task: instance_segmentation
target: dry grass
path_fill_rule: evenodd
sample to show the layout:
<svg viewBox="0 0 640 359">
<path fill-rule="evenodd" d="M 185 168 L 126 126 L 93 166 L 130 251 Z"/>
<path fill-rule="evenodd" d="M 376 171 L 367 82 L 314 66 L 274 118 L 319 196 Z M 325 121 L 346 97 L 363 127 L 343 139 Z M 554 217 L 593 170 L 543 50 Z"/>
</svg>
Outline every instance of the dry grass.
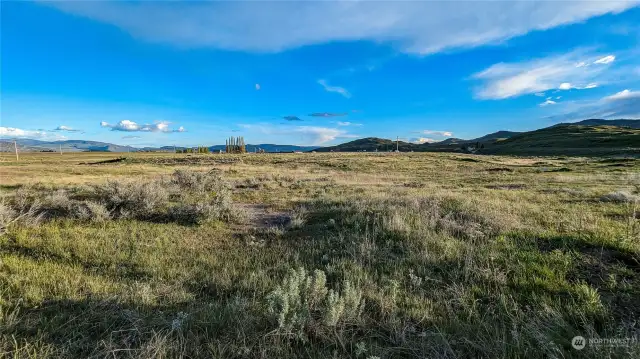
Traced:
<svg viewBox="0 0 640 359">
<path fill-rule="evenodd" d="M 0 207 L 0 222 L 7 231 L 0 238 L 0 357 L 110 357 L 155 358 L 159 357 L 312 358 L 340 357 L 419 358 L 483 357 L 488 358 L 640 357 L 640 346 L 588 348 L 580 352 L 570 348 L 571 337 L 614 338 L 637 336 L 640 313 L 640 217 L 628 200 L 636 190 L 639 163 L 627 160 L 621 168 L 614 160 L 498 157 L 443 154 L 353 154 L 211 155 L 133 154 L 121 162 L 91 165 L 118 155 L 92 154 L 25 154 L 21 164 L 1 157 L 3 197 Z M 602 198 L 602 194 L 626 193 L 621 201 Z M 567 168 L 561 175 L 548 169 Z"/>
</svg>

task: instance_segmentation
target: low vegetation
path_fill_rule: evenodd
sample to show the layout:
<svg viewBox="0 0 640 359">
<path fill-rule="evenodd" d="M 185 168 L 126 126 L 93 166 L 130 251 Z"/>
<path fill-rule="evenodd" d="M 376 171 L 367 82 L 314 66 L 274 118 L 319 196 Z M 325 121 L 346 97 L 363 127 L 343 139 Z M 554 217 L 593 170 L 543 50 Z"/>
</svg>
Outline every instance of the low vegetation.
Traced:
<svg viewBox="0 0 640 359">
<path fill-rule="evenodd" d="M 308 358 L 456 358 L 616 358 L 640 356 L 640 345 L 588 346 L 580 351 L 571 348 L 571 338 L 637 338 L 640 313 L 640 184 L 638 160 L 610 158 L 526 158 L 416 153 L 380 154 L 258 154 L 232 155 L 134 154 L 122 161 L 97 165 L 85 164 L 109 159 L 107 155 L 78 154 L 73 157 L 40 154 L 26 155 L 20 166 L 3 157 L 3 190 L 0 203 L 0 356 L 50 358 L 155 358 L 159 357 Z"/>
</svg>

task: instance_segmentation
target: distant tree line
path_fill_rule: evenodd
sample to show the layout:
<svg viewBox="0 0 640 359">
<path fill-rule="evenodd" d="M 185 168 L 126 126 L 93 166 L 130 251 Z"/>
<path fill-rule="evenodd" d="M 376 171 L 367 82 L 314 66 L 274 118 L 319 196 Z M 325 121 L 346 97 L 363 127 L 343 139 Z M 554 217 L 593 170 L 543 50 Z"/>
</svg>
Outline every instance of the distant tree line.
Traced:
<svg viewBox="0 0 640 359">
<path fill-rule="evenodd" d="M 176 153 L 206 153 L 204 154 L 210 153 L 210 151 L 208 147 L 203 146 L 199 146 L 195 148 L 176 149 Z"/>
</svg>

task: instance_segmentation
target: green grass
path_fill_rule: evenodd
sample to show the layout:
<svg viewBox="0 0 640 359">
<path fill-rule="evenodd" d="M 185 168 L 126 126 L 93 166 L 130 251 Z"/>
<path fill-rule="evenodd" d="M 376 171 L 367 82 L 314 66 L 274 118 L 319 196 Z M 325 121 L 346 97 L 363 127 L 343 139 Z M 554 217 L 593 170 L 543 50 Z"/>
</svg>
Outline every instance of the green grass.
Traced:
<svg viewBox="0 0 640 359">
<path fill-rule="evenodd" d="M 9 206 L 16 191 L 46 169 L 44 184 L 30 187 L 35 196 L 44 196 L 60 188 L 90 197 L 87 185 L 102 183 L 111 178 L 145 183 L 170 174 L 179 168 L 220 175 L 232 188 L 233 206 L 247 215 L 244 222 L 215 219 L 195 225 L 143 217 L 122 217 L 100 222 L 83 221 L 62 216 L 35 223 L 22 219 L 10 222 L 0 240 L 0 356 L 47 358 L 91 357 L 338 358 L 447 358 L 451 357 L 526 358 L 638 357 L 640 346 L 571 349 L 570 339 L 578 334 L 588 338 L 623 338 L 637 335 L 640 312 L 640 227 L 637 203 L 602 201 L 604 195 L 618 191 L 637 192 L 639 161 L 584 158 L 523 158 L 442 154 L 319 154 L 215 155 L 134 154 L 122 162 L 84 165 L 118 157 L 106 154 L 27 154 L 19 165 L 3 157 L 3 198 Z M 168 206 L 199 199 L 193 194 L 170 198 Z"/>
</svg>

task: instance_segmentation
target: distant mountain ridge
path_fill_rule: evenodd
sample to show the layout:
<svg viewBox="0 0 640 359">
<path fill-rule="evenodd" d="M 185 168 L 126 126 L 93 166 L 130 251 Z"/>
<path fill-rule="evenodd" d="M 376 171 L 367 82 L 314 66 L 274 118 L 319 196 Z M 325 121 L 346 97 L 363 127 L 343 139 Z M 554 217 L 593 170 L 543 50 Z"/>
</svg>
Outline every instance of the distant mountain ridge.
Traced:
<svg viewBox="0 0 640 359">
<path fill-rule="evenodd" d="M 588 119 L 577 122 L 569 123 L 560 123 L 556 125 L 552 126 L 553 127 L 557 126 L 570 125 L 596 126 L 610 126 L 627 127 L 636 129 L 640 128 L 640 120 L 636 119 L 618 119 L 614 120 L 594 119 Z"/>
<path fill-rule="evenodd" d="M 188 148 L 183 146 L 172 146 L 150 147 L 137 148 L 132 146 L 120 145 L 96 141 L 73 140 L 55 141 L 44 141 L 32 139 L 15 139 L 20 151 L 25 152 L 58 152 L 61 148 L 63 152 L 173 152 L 177 149 L 183 149 Z M 299 146 L 293 145 L 259 144 L 255 145 L 249 144 L 245 146 L 249 153 L 262 149 L 267 152 L 289 152 L 300 151 L 302 152 L 311 151 L 318 148 L 318 146 Z M 14 152 L 14 139 L 0 139 L 0 152 Z M 225 151 L 225 145 L 214 145 L 208 147 L 211 152 Z"/>
<path fill-rule="evenodd" d="M 605 120 L 599 119 L 589 119 L 572 123 L 561 123 L 537 130 L 524 132 L 499 131 L 469 140 L 450 138 L 440 142 L 420 144 L 373 137 L 364 138 L 328 147 L 267 144 L 247 145 L 247 152 L 253 152 L 262 149 L 268 152 L 306 152 L 310 151 L 325 152 L 395 151 L 397 147 L 398 151 L 459 152 L 470 152 L 488 154 L 516 154 L 520 155 L 578 153 L 588 154 L 597 153 L 623 153 L 640 154 L 640 120 L 628 119 Z M 64 141 L 45 141 L 30 139 L 16 139 L 20 151 L 25 152 L 57 151 L 70 152 L 92 151 L 111 152 L 161 151 L 172 152 L 176 149 L 184 149 L 185 147 L 164 146 L 139 148 L 96 141 L 70 140 Z M 0 152 L 14 152 L 13 139 L 0 139 Z M 225 145 L 208 146 L 211 152 L 224 151 Z"/>
<path fill-rule="evenodd" d="M 598 120 L 592 119 L 573 123 L 559 124 L 537 130 L 525 132 L 500 131 L 470 140 L 463 140 L 452 138 L 440 142 L 419 144 L 398 141 L 399 151 L 432 152 L 464 152 L 484 154 L 507 155 L 625 155 L 640 156 L 640 120 Z M 377 138 L 367 138 L 344 143 L 336 146 L 326 147 L 316 150 L 320 152 L 332 152 L 381 151 L 395 150 L 395 141 Z"/>
</svg>

